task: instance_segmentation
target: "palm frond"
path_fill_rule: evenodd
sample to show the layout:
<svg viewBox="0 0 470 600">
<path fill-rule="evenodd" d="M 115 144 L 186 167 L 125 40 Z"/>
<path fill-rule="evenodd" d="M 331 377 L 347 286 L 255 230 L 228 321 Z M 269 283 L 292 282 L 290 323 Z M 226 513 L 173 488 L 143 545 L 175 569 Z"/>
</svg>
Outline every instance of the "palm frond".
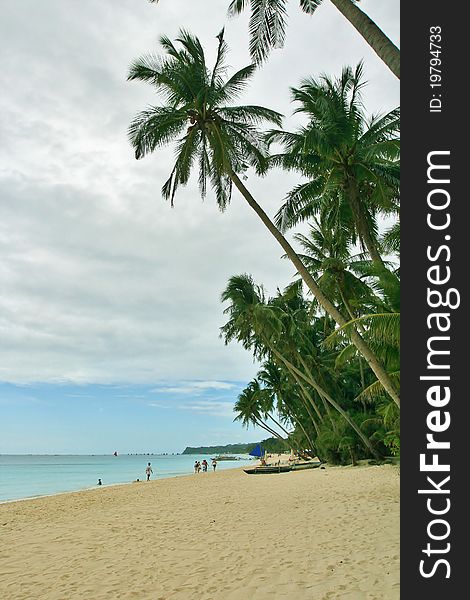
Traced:
<svg viewBox="0 0 470 600">
<path fill-rule="evenodd" d="M 345 347 L 340 351 L 335 360 L 335 369 L 339 369 L 349 362 L 357 356 L 357 350 L 355 346 L 351 344 Z"/>
<path fill-rule="evenodd" d="M 187 121 L 187 114 L 185 110 L 176 110 L 170 107 L 152 107 L 136 115 L 130 125 L 128 131 L 128 136 L 135 150 L 135 155 L 137 159 L 141 158 L 158 147 L 164 145 L 173 140 L 181 133 L 185 126 Z"/>
<path fill-rule="evenodd" d="M 397 347 L 399 346 L 400 338 L 400 313 L 392 312 L 388 313 L 376 313 L 362 316 L 349 321 L 344 325 L 338 328 L 324 340 L 325 347 L 333 348 L 341 336 L 349 337 L 350 333 L 356 329 L 359 324 L 368 329 L 364 335 L 368 341 L 376 341 L 379 343 L 387 343 Z"/>
<path fill-rule="evenodd" d="M 245 88 L 250 78 L 253 74 L 256 68 L 255 65 L 250 64 L 233 74 L 218 90 L 217 95 L 217 100 L 220 102 L 232 101 L 236 99 Z"/>
<path fill-rule="evenodd" d="M 228 15 L 233 16 L 240 13 L 244 10 L 246 5 L 248 4 L 249 0 L 232 0 L 228 8 Z"/>
<path fill-rule="evenodd" d="M 256 63 L 261 63 L 266 59 L 271 49 L 283 47 L 285 38 L 285 34 L 287 13 L 285 5 L 287 0 L 252 0 L 251 5 L 251 12 L 249 25 L 250 39 L 249 48 L 250 54 Z"/>
<path fill-rule="evenodd" d="M 377 380 L 371 384 L 360 393 L 356 398 L 357 401 L 363 401 L 371 403 L 376 403 L 381 400 L 388 397 L 386 392 L 383 387 L 380 381 Z M 396 389 L 400 389 L 400 370 L 395 372 L 389 373 L 390 378 L 395 385 Z M 397 406 L 394 404 L 395 408 Z"/>
<path fill-rule="evenodd" d="M 324 177 L 320 177 L 296 186 L 288 195 L 286 200 L 276 214 L 274 220 L 277 227 L 283 232 L 301 222 L 313 217 L 319 210 L 319 206 L 314 203 L 321 195 L 324 192 L 326 183 Z"/>
<path fill-rule="evenodd" d="M 303 11 L 308 14 L 313 14 L 317 8 L 321 5 L 322 1 L 323 0 L 300 0 L 300 6 Z"/>
</svg>

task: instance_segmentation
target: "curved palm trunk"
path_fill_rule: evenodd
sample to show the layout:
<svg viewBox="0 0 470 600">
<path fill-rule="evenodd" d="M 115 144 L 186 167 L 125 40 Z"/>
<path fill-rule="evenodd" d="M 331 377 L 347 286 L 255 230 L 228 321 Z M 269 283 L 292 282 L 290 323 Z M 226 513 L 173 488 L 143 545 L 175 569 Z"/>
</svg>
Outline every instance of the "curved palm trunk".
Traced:
<svg viewBox="0 0 470 600">
<path fill-rule="evenodd" d="M 287 359 L 280 354 L 277 350 L 272 348 L 273 352 L 279 356 L 289 369 L 303 379 L 317 391 L 319 395 L 324 397 L 343 417 L 360 438 L 366 447 L 377 459 L 381 458 L 373 447 L 369 440 L 360 429 L 350 416 L 315 380 L 312 375 L 305 374 L 296 367 Z"/>
<path fill-rule="evenodd" d="M 304 427 L 299 418 L 295 415 L 293 411 L 288 408 L 286 404 L 284 405 L 287 407 L 287 411 L 290 417 L 295 423 L 295 424 L 299 426 L 308 442 L 311 451 L 317 452 L 317 451 L 313 442 Z M 314 420 L 313 421 L 316 426 L 317 436 L 319 433 L 317 429 L 318 425 L 317 426 Z"/>
<path fill-rule="evenodd" d="M 291 374 L 301 389 L 302 392 L 315 411 L 320 421 L 320 422 L 324 420 L 318 407 L 315 402 L 302 384 L 297 374 L 292 367 L 294 366 L 275 348 L 273 348 L 267 341 L 267 344 L 276 357 L 281 361 Z"/>
<path fill-rule="evenodd" d="M 317 436 L 320 435 L 320 429 L 311 408 L 310 407 L 308 399 L 305 396 L 302 390 L 301 389 L 300 394 L 303 404 L 311 420 L 315 430 L 317 434 Z"/>
<path fill-rule="evenodd" d="M 318 390 L 316 390 L 325 409 L 326 414 L 327 414 L 331 424 L 333 431 L 337 432 L 337 427 L 330 410 L 329 403 L 325 400 L 325 396 L 321 394 Z M 299 359 L 302 364 L 307 375 L 309 375 L 312 380 L 313 376 L 311 373 L 302 357 L 299 354 Z"/>
<path fill-rule="evenodd" d="M 268 417 L 281 429 L 285 432 L 288 437 L 288 440 L 284 440 L 289 444 L 289 446 L 293 445 L 297 451 L 301 450 L 298 445 L 299 444 L 293 443 L 293 441 L 290 437 L 291 434 L 269 413 L 268 412 Z"/>
<path fill-rule="evenodd" d="M 356 230 L 361 241 L 369 254 L 376 271 L 376 275 L 382 284 L 384 289 L 388 288 L 391 275 L 396 278 L 386 266 L 379 252 L 376 241 L 371 234 L 367 221 L 364 209 L 359 200 L 359 191 L 357 183 L 354 178 L 348 175 L 344 186 L 347 198 L 354 216 Z M 358 327 L 360 333 L 364 333 L 364 328 Z"/>
<path fill-rule="evenodd" d="M 354 320 L 356 317 L 348 299 L 347 299 L 343 289 L 343 285 L 338 282 L 338 289 L 342 301 L 351 320 Z M 365 331 L 362 325 L 358 323 L 358 327 L 359 327 L 361 331 Z"/>
<path fill-rule="evenodd" d="M 257 425 L 268 432 L 272 435 L 281 440 L 285 441 L 284 438 L 263 421 L 257 417 L 253 416 L 253 419 L 256 425 Z"/>
<path fill-rule="evenodd" d="M 244 185 L 235 172 L 231 171 L 229 175 L 237 188 L 246 200 L 250 206 L 258 215 L 262 221 L 284 250 L 291 261 L 314 296 L 327 313 L 341 326 L 346 325 L 347 320 L 324 294 L 290 244 L 272 222 Z M 351 331 L 350 338 L 352 342 L 364 357 L 372 370 L 386 391 L 397 405 L 400 406 L 400 399 L 392 381 L 388 374 L 377 358 L 360 335 L 355 331 Z"/>
<path fill-rule="evenodd" d="M 310 371 L 306 374 L 301 371 L 294 365 L 290 363 L 293 369 L 299 376 L 316 390 L 320 396 L 323 396 L 340 414 L 361 439 L 364 445 L 375 457 L 379 459 L 381 458 L 368 439 L 340 404 L 329 395 L 314 378 Z"/>
<path fill-rule="evenodd" d="M 334 5 L 357 30 L 376 53 L 389 68 L 396 77 L 400 79 L 400 51 L 384 33 L 355 3 L 350 0 L 330 0 Z"/>
<path fill-rule="evenodd" d="M 342 289 L 342 287 L 339 283 L 338 287 L 343 303 L 349 315 L 351 320 L 353 320 L 356 318 L 352 309 Z M 361 385 L 361 389 L 364 390 L 366 386 L 365 385 L 365 381 L 364 368 L 362 362 L 362 357 L 358 355 L 358 361 L 360 373 Z M 364 332 L 364 328 L 362 324 L 358 323 L 358 327 L 359 331 Z M 366 412 L 365 404 L 362 400 L 363 409 L 364 407 L 364 412 Z"/>
<path fill-rule="evenodd" d="M 381 256 L 377 248 L 377 244 L 372 237 L 364 213 L 364 209 L 361 207 L 359 199 L 359 191 L 357 183 L 352 176 L 346 174 L 346 180 L 344 184 L 345 192 L 353 214 L 357 233 L 361 241 L 367 250 L 375 267 L 376 267 L 378 274 L 386 268 Z"/>
<path fill-rule="evenodd" d="M 291 434 L 283 427 L 281 423 L 280 423 L 269 413 L 266 415 L 288 436 Z"/>
</svg>

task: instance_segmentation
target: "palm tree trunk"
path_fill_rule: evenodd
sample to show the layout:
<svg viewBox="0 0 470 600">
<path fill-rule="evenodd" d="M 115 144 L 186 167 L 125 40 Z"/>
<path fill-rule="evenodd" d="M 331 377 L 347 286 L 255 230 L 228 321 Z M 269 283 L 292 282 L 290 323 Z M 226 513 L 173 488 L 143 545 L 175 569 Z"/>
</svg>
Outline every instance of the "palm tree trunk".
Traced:
<svg viewBox="0 0 470 600">
<path fill-rule="evenodd" d="M 328 403 L 325 399 L 325 396 L 321 394 L 318 390 L 316 390 L 322 402 L 331 424 L 333 431 L 336 432 L 337 430 L 336 424 L 332 416 L 330 408 Z M 305 362 L 299 353 L 299 359 L 307 375 L 313 380 L 313 377 Z"/>
<path fill-rule="evenodd" d="M 271 350 L 276 357 L 281 361 L 291 374 L 301 389 L 301 390 L 315 411 L 320 421 L 323 421 L 323 417 L 318 407 L 310 395 L 302 384 L 297 374 L 292 367 L 294 366 L 276 349 L 272 347 L 267 341 L 266 344 Z"/>
<path fill-rule="evenodd" d="M 308 434 L 303 425 L 301 421 L 289 407 L 284 403 L 290 418 L 295 422 L 295 424 L 299 426 L 303 433 L 308 443 L 310 448 L 313 452 L 317 452 L 315 445 Z M 318 426 L 313 418 L 312 419 L 316 429 L 318 435 L 319 435 Z"/>
<path fill-rule="evenodd" d="M 327 313 L 341 326 L 346 325 L 347 320 L 324 294 L 319 287 L 295 251 L 289 243 L 275 226 L 261 207 L 255 200 L 234 171 L 230 171 L 230 176 L 233 182 L 250 206 L 258 215 L 262 221 L 284 250 L 291 261 L 314 296 Z M 355 331 L 351 331 L 349 335 L 352 342 L 364 357 L 372 370 L 386 391 L 397 405 L 400 406 L 400 399 L 392 381 L 385 369 L 360 335 Z"/>
<path fill-rule="evenodd" d="M 269 413 L 266 415 L 288 436 L 291 434 L 283 427 L 281 423 L 280 423 Z"/>
<path fill-rule="evenodd" d="M 362 441 L 367 449 L 377 458 L 381 458 L 371 444 L 369 439 L 364 434 L 350 416 L 315 380 L 310 372 L 306 375 L 291 363 L 287 359 L 283 358 L 286 364 L 289 364 L 293 371 L 313 387 L 317 391 L 320 396 L 324 396 L 327 401 L 339 412 L 351 427 L 355 431 Z"/>
<path fill-rule="evenodd" d="M 356 231 L 361 242 L 369 254 L 379 276 L 382 271 L 387 270 L 384 263 L 377 248 L 377 245 L 370 234 L 370 230 L 364 214 L 364 210 L 360 203 L 358 185 L 354 177 L 347 173 L 344 185 L 345 194 L 352 211 L 355 223 Z"/>
<path fill-rule="evenodd" d="M 259 418 L 253 416 L 254 421 L 256 425 L 257 425 L 268 432 L 272 435 L 281 440 L 285 441 L 284 438 L 263 421 Z"/>
<path fill-rule="evenodd" d="M 349 315 L 351 320 L 353 320 L 356 318 L 352 309 L 342 289 L 342 287 L 339 283 L 338 288 L 343 302 Z M 362 362 L 362 357 L 358 355 L 358 361 L 360 373 L 361 385 L 361 389 L 364 390 L 365 388 L 365 383 L 364 370 Z M 363 334 L 364 328 L 362 324 L 358 323 L 358 328 Z M 363 407 L 365 413 L 365 404 L 366 403 L 362 402 Z"/>
<path fill-rule="evenodd" d="M 355 3 L 350 0 L 330 0 L 336 7 L 357 30 L 376 53 L 389 68 L 396 77 L 400 79 L 400 51 L 384 33 Z"/>
<path fill-rule="evenodd" d="M 288 440 L 286 440 L 290 447 L 295 446 L 296 451 L 301 451 L 297 443 L 293 443 L 293 441 L 290 436 L 292 435 L 269 413 L 266 415 L 279 427 L 285 432 L 288 437 Z"/>
<path fill-rule="evenodd" d="M 311 408 L 310 407 L 308 399 L 306 398 L 303 390 L 301 390 L 300 393 L 304 406 L 308 414 L 316 432 L 318 437 L 320 434 L 320 429 Z M 299 424 L 300 426 L 300 421 Z"/>
</svg>

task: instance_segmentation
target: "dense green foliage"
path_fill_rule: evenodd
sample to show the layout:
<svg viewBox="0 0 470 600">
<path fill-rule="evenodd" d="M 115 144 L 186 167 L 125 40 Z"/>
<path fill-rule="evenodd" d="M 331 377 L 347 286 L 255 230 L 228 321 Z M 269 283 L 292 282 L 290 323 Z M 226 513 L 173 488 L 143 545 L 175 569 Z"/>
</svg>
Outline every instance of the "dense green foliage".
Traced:
<svg viewBox="0 0 470 600">
<path fill-rule="evenodd" d="M 289 193 L 277 216 L 277 226 L 285 230 L 305 221 L 309 224 L 307 233 L 293 236 L 302 249 L 301 258 L 323 292 L 349 320 L 339 328 L 316 300 L 306 296 L 300 280 L 270 298 L 248 273 L 231 277 L 222 295 L 228 320 L 220 331 L 226 342 L 239 341 L 261 365 L 261 370 L 240 395 L 235 406 L 236 418 L 246 426 L 258 426 L 279 438 L 286 438 L 291 447 L 298 451 L 308 448 L 322 459 L 334 463 L 354 462 L 359 459 L 399 453 L 399 405 L 392 400 L 351 341 L 351 332 L 358 331 L 382 363 L 395 387 L 399 389 L 399 270 L 392 267 L 398 259 L 397 219 L 399 190 L 398 136 L 399 110 L 380 117 L 366 118 L 361 100 L 362 68 L 360 64 L 355 71 L 346 67 L 339 79 L 306 79 L 300 88 L 292 90 L 297 111 L 306 117 L 306 123 L 297 132 L 271 131 L 266 138 L 284 145 L 284 152 L 271 156 L 270 163 L 299 173 L 308 179 Z M 385 216 L 396 221 L 382 239 L 379 233 L 380 220 Z M 382 258 L 385 247 L 393 263 Z"/>
</svg>

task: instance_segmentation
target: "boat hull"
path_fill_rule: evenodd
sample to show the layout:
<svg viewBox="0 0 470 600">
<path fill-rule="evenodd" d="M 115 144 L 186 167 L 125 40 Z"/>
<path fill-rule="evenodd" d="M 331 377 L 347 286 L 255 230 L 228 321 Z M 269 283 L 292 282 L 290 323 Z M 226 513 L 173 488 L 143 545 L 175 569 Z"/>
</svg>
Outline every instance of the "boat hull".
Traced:
<svg viewBox="0 0 470 600">
<path fill-rule="evenodd" d="M 323 463 L 319 462 L 316 462 L 312 463 L 303 463 L 297 464 L 292 466 L 292 470 L 296 471 L 301 470 L 311 469 L 321 467 L 319 466 Z"/>
<path fill-rule="evenodd" d="M 311 463 L 302 463 L 294 465 L 283 465 L 261 466 L 245 469 L 244 468 L 244 472 L 248 474 L 264 474 L 281 473 L 293 471 L 297 471 L 316 468 L 323 464 L 320 462 L 313 462 Z"/>
<path fill-rule="evenodd" d="M 244 472 L 248 474 L 265 474 L 280 473 L 292 471 L 292 467 L 289 465 L 282 465 L 280 466 L 265 466 L 255 467 L 247 469 L 244 469 Z"/>
</svg>

